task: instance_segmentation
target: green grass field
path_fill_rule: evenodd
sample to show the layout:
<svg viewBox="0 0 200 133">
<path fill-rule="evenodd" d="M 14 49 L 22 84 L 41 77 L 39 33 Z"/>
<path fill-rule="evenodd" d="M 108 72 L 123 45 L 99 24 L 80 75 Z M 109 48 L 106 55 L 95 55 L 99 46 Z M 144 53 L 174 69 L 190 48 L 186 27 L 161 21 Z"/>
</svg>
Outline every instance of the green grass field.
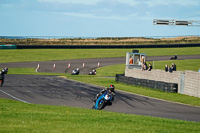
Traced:
<svg viewBox="0 0 200 133">
<path fill-rule="evenodd" d="M 200 123 L 185 121 L 152 117 L 110 112 L 68 107 L 64 106 L 54 106 L 30 104 L 4 99 L 0 99 L 0 132 L 39 132 L 70 132 L 85 133 L 102 132 L 106 131 L 119 133 L 134 132 L 142 133 L 147 132 L 155 133 L 186 132 L 184 133 L 193 132 L 195 133 L 200 131 Z M 120 83 L 116 83 L 114 78 L 110 78 L 117 74 L 124 73 L 125 65 L 121 64 L 122 65 L 108 66 L 97 69 L 97 75 L 93 76 L 89 75 L 85 75 L 73 76 L 69 74 L 36 73 L 34 68 L 9 68 L 9 74 L 19 74 L 54 75 L 62 76 L 63 75 L 70 79 L 107 87 L 110 84 L 115 84 L 117 89 L 143 95 L 157 98 L 196 106 L 200 106 L 200 98 L 193 97 L 180 94 L 161 92 L 142 87 L 127 85 Z M 133 49 L 112 49 L 86 50 L 82 49 L 74 50 L 64 50 L 60 49 L 56 50 L 48 49 L 46 50 L 0 50 L 0 62 L 14 62 L 35 61 L 56 60 L 89 58 L 118 57 L 125 57 L 125 52 L 131 52 Z M 182 48 L 160 49 L 139 49 L 141 53 L 146 53 L 150 56 L 172 55 L 176 54 L 181 55 L 193 55 L 200 54 L 200 47 L 195 48 Z M 182 71 L 187 70 L 191 70 L 195 71 L 198 70 L 200 60 L 186 60 L 180 61 L 173 61 L 177 65 L 177 69 Z M 171 65 L 172 61 L 159 61 L 154 63 L 156 69 L 164 69 L 165 64 Z"/>
<path fill-rule="evenodd" d="M 172 65 L 172 63 L 175 63 L 177 67 L 177 71 L 185 71 L 189 70 L 191 71 L 195 71 L 197 72 L 200 68 L 200 59 L 192 59 L 190 60 L 176 60 L 160 61 L 155 61 L 154 64 L 154 69 L 157 69 L 164 70 L 165 66 L 165 64 L 170 65 Z M 153 62 L 149 62 L 152 64 L 153 64 Z M 148 61 L 147 63 L 149 63 Z"/>
<path fill-rule="evenodd" d="M 196 133 L 200 131 L 200 123 L 179 120 L 175 120 L 145 116 L 127 114 L 110 112 L 79 108 L 75 108 L 63 106 L 52 106 L 44 105 L 28 104 L 16 101 L 0 99 L 0 133 L 9 132 L 17 132 L 21 133 L 32 132 L 38 132 L 47 133 L 52 132 L 87 133 L 100 133 L 106 131 L 106 132 L 123 133 L 130 133 L 134 132 L 141 133 L 176 133 L 174 132 Z"/>
<path fill-rule="evenodd" d="M 0 63 L 11 62 L 21 62 L 36 61 L 40 61 L 59 60 L 76 59 L 91 58 L 96 58 L 115 57 L 124 57 L 126 56 L 126 52 L 132 52 L 133 49 L 24 49 L 22 50 L 18 49 L 16 50 L 0 50 Z M 195 55 L 200 54 L 200 47 L 189 47 L 187 48 L 156 48 L 142 49 L 138 49 L 140 53 L 147 53 L 148 56 L 160 56 L 169 55 L 171 56 L 176 54 L 179 55 Z"/>
</svg>

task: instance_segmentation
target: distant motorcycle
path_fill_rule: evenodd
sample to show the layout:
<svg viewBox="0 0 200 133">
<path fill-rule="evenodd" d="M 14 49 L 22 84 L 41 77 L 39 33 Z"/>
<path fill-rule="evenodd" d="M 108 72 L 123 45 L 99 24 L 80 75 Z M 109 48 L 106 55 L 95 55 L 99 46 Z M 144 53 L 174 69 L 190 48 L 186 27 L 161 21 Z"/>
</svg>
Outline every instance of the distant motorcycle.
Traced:
<svg viewBox="0 0 200 133">
<path fill-rule="evenodd" d="M 0 71 L 0 84 L 1 88 L 4 82 L 4 77 L 5 79 L 4 75 L 8 73 L 8 68 L 6 67 Z"/>
<path fill-rule="evenodd" d="M 112 103 L 112 96 L 109 92 L 108 94 L 108 91 L 107 91 L 99 97 L 96 101 L 95 106 L 94 104 L 93 109 L 101 110 L 107 106 L 107 105 L 111 105 Z"/>
<path fill-rule="evenodd" d="M 177 59 L 177 55 L 175 55 L 175 56 L 170 58 L 170 60 L 176 60 Z"/>
<path fill-rule="evenodd" d="M 96 75 L 96 70 L 91 70 L 93 71 L 89 72 L 88 76 L 89 75 Z"/>
<path fill-rule="evenodd" d="M 80 71 L 78 67 L 77 69 L 72 71 L 71 75 L 79 75 Z"/>
<path fill-rule="evenodd" d="M 0 74 L 0 84 L 1 88 L 3 84 L 3 78 L 4 78 L 2 74 Z"/>
</svg>

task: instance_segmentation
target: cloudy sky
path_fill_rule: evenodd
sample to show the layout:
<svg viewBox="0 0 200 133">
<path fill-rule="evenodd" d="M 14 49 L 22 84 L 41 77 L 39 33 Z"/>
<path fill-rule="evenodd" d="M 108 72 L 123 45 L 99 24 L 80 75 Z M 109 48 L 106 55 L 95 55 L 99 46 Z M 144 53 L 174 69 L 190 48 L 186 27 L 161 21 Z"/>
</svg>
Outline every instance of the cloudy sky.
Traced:
<svg viewBox="0 0 200 133">
<path fill-rule="evenodd" d="M 200 27 L 176 26 L 163 26 L 153 25 L 153 19 L 165 19 L 188 20 L 196 20 L 200 21 L 200 0 L 0 0 L 0 36 L 63 36 L 86 37 L 136 37 L 143 36 L 141 37 L 156 36 L 169 36 L 192 35 L 200 35 Z"/>
</svg>

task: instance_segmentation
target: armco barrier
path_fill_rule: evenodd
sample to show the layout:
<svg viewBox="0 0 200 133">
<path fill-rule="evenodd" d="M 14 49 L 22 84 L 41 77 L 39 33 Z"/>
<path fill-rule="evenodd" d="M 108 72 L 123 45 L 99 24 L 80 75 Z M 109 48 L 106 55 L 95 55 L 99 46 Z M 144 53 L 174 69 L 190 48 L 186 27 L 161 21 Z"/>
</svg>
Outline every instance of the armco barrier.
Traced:
<svg viewBox="0 0 200 133">
<path fill-rule="evenodd" d="M 52 49 L 97 49 L 101 48 L 102 49 L 107 48 L 105 49 L 120 48 L 166 48 L 183 47 L 199 47 L 200 45 L 200 43 L 196 43 L 198 44 L 155 44 L 139 45 L 17 45 L 17 49 L 47 49 L 45 48 Z"/>
<path fill-rule="evenodd" d="M 120 82 L 125 83 L 131 85 L 136 85 L 150 88 L 160 90 L 164 92 L 177 93 L 178 91 L 178 84 L 174 83 L 170 83 L 159 81 L 150 80 L 146 79 L 140 79 L 131 77 L 127 77 L 123 75 L 125 74 L 116 74 L 116 79 L 115 77 L 116 82 Z"/>
</svg>

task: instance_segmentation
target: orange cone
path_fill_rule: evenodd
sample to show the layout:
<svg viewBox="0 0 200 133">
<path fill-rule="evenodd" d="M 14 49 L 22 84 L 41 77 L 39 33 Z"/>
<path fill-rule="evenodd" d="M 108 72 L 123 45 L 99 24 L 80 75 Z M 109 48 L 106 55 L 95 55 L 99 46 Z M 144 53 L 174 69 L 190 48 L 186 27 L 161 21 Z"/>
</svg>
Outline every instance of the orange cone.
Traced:
<svg viewBox="0 0 200 133">
<path fill-rule="evenodd" d="M 70 68 L 70 62 L 68 65 L 68 68 Z"/>
<path fill-rule="evenodd" d="M 100 63 L 98 61 L 98 67 L 100 67 Z"/>
</svg>

